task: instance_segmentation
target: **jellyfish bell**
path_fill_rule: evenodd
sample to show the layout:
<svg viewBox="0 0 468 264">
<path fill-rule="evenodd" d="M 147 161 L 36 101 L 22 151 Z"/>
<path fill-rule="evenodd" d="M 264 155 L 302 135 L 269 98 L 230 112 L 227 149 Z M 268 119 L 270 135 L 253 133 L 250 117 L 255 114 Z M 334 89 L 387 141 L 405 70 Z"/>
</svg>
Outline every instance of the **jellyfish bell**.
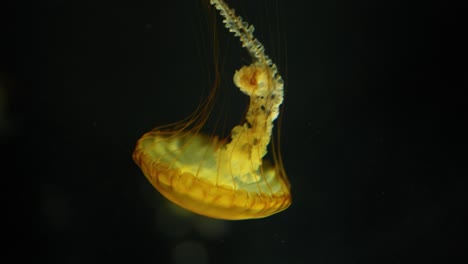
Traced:
<svg viewBox="0 0 468 264">
<path fill-rule="evenodd" d="M 134 161 L 138 164 L 146 177 L 161 194 L 174 203 L 196 213 L 213 218 L 233 220 L 260 218 L 266 217 L 286 209 L 291 203 L 290 186 L 283 167 L 280 154 L 274 147 L 272 153 L 273 163 L 265 159 L 271 139 L 275 120 L 278 116 L 283 98 L 283 81 L 277 70 L 276 66 L 264 52 L 264 47 L 253 35 L 254 28 L 246 23 L 222 0 L 211 0 L 210 2 L 222 16 L 226 28 L 241 40 L 242 46 L 246 48 L 252 57 L 253 63 L 238 70 L 234 75 L 234 82 L 239 89 L 250 98 L 244 122 L 233 127 L 228 138 L 220 138 L 203 134 L 200 129 L 206 121 L 207 113 L 211 111 L 213 104 L 210 100 L 193 114 L 188 120 L 171 125 L 158 128 L 145 134 L 138 140 L 133 156 Z"/>
</svg>

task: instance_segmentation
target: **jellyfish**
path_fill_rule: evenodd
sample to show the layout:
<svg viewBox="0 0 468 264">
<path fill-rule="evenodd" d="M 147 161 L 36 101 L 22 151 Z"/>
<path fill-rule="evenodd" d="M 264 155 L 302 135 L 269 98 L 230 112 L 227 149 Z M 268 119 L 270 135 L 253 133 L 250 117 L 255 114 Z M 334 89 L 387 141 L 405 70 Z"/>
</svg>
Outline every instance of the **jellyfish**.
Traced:
<svg viewBox="0 0 468 264">
<path fill-rule="evenodd" d="M 207 104 L 186 120 L 177 123 L 156 128 L 145 134 L 138 140 L 132 157 L 151 184 L 170 201 L 192 212 L 212 218 L 232 220 L 263 218 L 284 210 L 291 205 L 290 185 L 277 146 L 272 148 L 272 161 L 265 158 L 271 141 L 274 123 L 280 112 L 280 106 L 283 102 L 284 84 L 276 66 L 266 54 L 263 44 L 253 36 L 254 28 L 239 16 L 222 0 L 210 0 L 210 2 L 221 15 L 226 29 L 239 38 L 243 48 L 247 49 L 252 59 L 252 63 L 243 67 L 235 72 L 233 80 L 238 89 L 250 98 L 244 121 L 233 127 L 229 136 L 223 139 L 216 136 L 209 136 L 201 132 L 201 127 L 206 119 L 206 114 L 211 106 Z"/>
</svg>

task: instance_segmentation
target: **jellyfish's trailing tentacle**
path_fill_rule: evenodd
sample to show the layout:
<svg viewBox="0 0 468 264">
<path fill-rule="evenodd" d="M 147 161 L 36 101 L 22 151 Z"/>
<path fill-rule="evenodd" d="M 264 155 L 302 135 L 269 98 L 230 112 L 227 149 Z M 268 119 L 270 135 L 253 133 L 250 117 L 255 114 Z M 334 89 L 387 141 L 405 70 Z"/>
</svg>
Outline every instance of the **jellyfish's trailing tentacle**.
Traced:
<svg viewBox="0 0 468 264">
<path fill-rule="evenodd" d="M 234 33 L 235 36 L 239 37 L 242 45 L 251 55 L 255 62 L 263 65 L 267 65 L 271 71 L 272 77 L 282 87 L 278 87 L 278 90 L 283 90 L 283 81 L 280 75 L 278 74 L 277 67 L 272 61 L 265 53 L 265 49 L 263 45 L 259 40 L 254 37 L 253 33 L 255 29 L 253 25 L 249 25 L 247 22 L 243 21 L 242 17 L 236 15 L 234 9 L 230 9 L 228 5 L 222 0 L 210 0 L 210 3 L 216 7 L 220 12 L 220 14 L 224 17 L 223 22 L 225 26 L 229 31 Z"/>
<path fill-rule="evenodd" d="M 220 14 L 224 17 L 223 22 L 228 30 L 234 33 L 234 35 L 240 38 L 243 47 L 247 49 L 252 56 L 256 60 L 263 64 L 273 65 L 273 63 L 269 58 L 264 52 L 264 46 L 255 38 L 253 34 L 254 30 L 254 26 L 247 23 L 248 22 L 243 21 L 242 17 L 236 15 L 234 9 L 229 8 L 229 6 L 222 0 L 210 0 L 210 3 L 215 6 L 216 9 L 220 11 Z M 275 73 L 276 75 L 276 68 Z"/>
<path fill-rule="evenodd" d="M 241 170 L 236 173 L 243 174 L 253 169 L 257 170 L 262 163 L 262 158 L 267 154 L 267 147 L 270 141 L 272 132 L 273 124 L 279 113 L 279 107 L 283 101 L 284 85 L 282 78 L 277 71 L 277 67 L 265 53 L 265 49 L 259 40 L 253 36 L 254 27 L 246 22 L 239 16 L 222 0 L 210 0 L 211 4 L 215 6 L 224 18 L 223 22 L 226 28 L 235 35 L 239 37 L 243 47 L 251 54 L 253 61 L 251 65 L 242 67 L 234 76 L 234 81 L 241 91 L 250 96 L 250 104 L 246 116 L 246 123 L 233 128 L 231 135 L 232 139 L 231 143 L 227 145 L 225 151 L 233 153 L 231 162 L 236 163 L 235 157 L 239 155 L 239 159 L 243 159 L 242 152 L 250 156 L 251 163 L 248 168 L 247 165 L 237 167 Z"/>
</svg>

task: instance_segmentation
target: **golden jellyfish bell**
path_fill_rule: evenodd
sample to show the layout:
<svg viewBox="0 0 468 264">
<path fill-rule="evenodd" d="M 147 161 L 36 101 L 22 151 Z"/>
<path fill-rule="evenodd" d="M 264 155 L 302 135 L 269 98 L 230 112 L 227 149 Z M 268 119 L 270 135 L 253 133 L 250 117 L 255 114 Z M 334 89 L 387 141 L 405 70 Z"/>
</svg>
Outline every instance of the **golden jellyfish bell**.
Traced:
<svg viewBox="0 0 468 264">
<path fill-rule="evenodd" d="M 264 159 L 272 136 L 273 123 L 279 114 L 279 108 L 283 100 L 283 80 L 277 71 L 277 67 L 264 52 L 264 47 L 253 35 L 254 28 L 246 23 L 222 0 L 211 0 L 211 2 L 224 18 L 225 27 L 239 37 L 243 47 L 247 49 L 252 57 L 253 63 L 238 70 L 234 76 L 234 82 L 241 91 L 250 97 L 250 101 L 244 122 L 231 130 L 230 139 L 220 139 L 202 134 L 198 126 L 189 128 L 195 118 L 175 125 L 157 128 L 141 137 L 137 143 L 133 158 L 140 167 L 147 178 L 162 195 L 179 206 L 199 214 L 213 218 L 235 220 L 266 217 L 286 209 L 291 203 L 290 188 L 279 153 L 273 152 L 274 165 Z"/>
</svg>

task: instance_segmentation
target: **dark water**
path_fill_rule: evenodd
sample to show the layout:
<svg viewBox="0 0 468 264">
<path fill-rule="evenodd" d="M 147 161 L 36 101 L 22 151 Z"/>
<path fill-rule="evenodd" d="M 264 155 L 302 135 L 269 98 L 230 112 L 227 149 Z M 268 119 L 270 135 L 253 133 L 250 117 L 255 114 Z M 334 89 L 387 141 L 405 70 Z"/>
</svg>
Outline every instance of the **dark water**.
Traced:
<svg viewBox="0 0 468 264">
<path fill-rule="evenodd" d="M 466 254 L 465 225 L 460 214 L 465 211 L 466 143 L 463 89 L 467 87 L 466 47 L 463 9 L 441 3 L 394 1 L 279 1 L 277 6 L 267 1 L 232 1 L 240 14 L 257 26 L 259 35 L 284 74 L 287 88 L 282 133 L 284 162 L 292 185 L 293 203 L 288 210 L 266 219 L 234 222 L 213 220 L 189 214 L 171 206 L 149 184 L 131 158 L 135 141 L 152 127 L 181 119 L 196 107 L 203 90 L 209 88 L 212 51 L 206 11 L 198 1 L 65 1 L 19 2 L 1 11 L 2 37 L 0 88 L 0 120 L 4 213 L 5 258 L 48 263 L 421 263 L 444 263 Z M 227 76 L 222 84 L 230 86 L 232 70 L 249 61 L 237 42 L 219 26 L 219 40 Z M 226 108 L 238 118 L 236 110 L 241 114 L 242 95 L 234 94 Z"/>
</svg>

